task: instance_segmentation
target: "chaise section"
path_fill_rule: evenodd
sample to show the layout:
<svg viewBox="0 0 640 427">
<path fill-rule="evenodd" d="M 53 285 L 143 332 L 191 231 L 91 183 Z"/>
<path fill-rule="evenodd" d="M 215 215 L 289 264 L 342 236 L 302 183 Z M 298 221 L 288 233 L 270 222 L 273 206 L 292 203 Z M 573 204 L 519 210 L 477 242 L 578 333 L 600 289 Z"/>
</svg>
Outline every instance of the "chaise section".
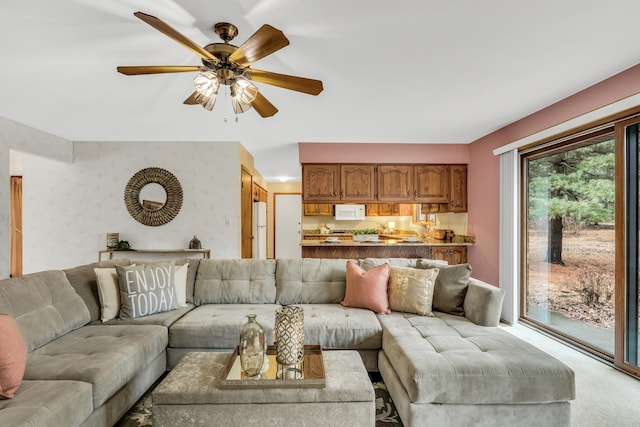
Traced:
<svg viewBox="0 0 640 427">
<path fill-rule="evenodd" d="M 157 357 L 164 354 L 168 341 L 167 331 L 166 327 L 149 325 L 139 326 L 129 325 L 127 326 L 86 326 L 63 336 L 30 353 L 28 357 L 25 379 L 50 380 L 69 380 L 82 381 L 92 385 L 93 407 L 97 408 L 124 386 Z"/>
<path fill-rule="evenodd" d="M 435 317 L 416 316 L 404 313 L 394 313 L 388 317 L 378 316 L 384 328 L 383 351 L 396 370 L 400 380 L 413 403 L 469 404 L 514 403 L 545 403 L 572 400 L 575 396 L 573 372 L 569 367 L 529 344 L 496 327 L 479 327 L 462 317 L 435 312 Z"/>
<path fill-rule="evenodd" d="M 13 399 L 5 400 L 0 400 L 0 426 L 23 427 L 62 427 L 79 425 L 92 413 L 93 407 L 91 397 L 91 385 L 85 382 L 75 381 L 24 381 Z"/>
</svg>

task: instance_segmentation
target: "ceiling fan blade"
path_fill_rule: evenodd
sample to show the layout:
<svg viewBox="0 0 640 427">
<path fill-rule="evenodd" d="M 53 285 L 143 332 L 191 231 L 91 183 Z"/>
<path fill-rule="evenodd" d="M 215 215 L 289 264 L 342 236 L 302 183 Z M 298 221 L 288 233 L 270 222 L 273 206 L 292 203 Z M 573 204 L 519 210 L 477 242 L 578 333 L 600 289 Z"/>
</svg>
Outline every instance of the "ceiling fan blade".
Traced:
<svg viewBox="0 0 640 427">
<path fill-rule="evenodd" d="M 157 17 L 143 13 L 138 11 L 134 13 L 135 16 L 164 34 L 204 59 L 208 59 L 217 63 L 218 59 L 212 54 L 179 32 Z"/>
<path fill-rule="evenodd" d="M 158 74 L 163 73 L 174 73 L 183 72 L 198 71 L 203 68 L 199 66 L 118 66 L 117 71 L 123 74 L 128 75 Z"/>
<path fill-rule="evenodd" d="M 229 57 L 229 59 L 241 65 L 245 66 L 267 56 L 288 45 L 289 41 L 286 37 L 283 32 L 269 25 L 265 24 L 260 28 L 248 39 L 233 52 Z"/>
<path fill-rule="evenodd" d="M 264 118 L 274 116 L 279 110 L 265 97 L 259 92 L 258 93 L 255 99 L 251 104 L 252 106 L 260 116 Z"/>
<path fill-rule="evenodd" d="M 287 89 L 314 95 L 318 95 L 323 89 L 323 85 L 322 81 L 300 77 L 293 76 L 254 69 L 250 69 L 251 80 Z"/>
<path fill-rule="evenodd" d="M 196 98 L 199 95 L 197 91 L 194 91 L 188 98 L 183 101 L 183 104 L 190 105 L 197 105 L 199 104 Z"/>
</svg>

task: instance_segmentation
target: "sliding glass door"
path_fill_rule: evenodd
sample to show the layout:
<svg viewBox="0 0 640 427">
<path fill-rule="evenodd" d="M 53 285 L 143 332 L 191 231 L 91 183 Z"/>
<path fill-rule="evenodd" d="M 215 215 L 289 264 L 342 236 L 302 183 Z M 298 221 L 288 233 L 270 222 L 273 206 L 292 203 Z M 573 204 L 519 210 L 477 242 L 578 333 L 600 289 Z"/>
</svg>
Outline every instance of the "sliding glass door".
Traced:
<svg viewBox="0 0 640 427">
<path fill-rule="evenodd" d="M 624 147 L 625 171 L 623 179 L 624 183 L 624 209 L 619 209 L 625 212 L 625 218 L 620 218 L 620 222 L 626 220 L 626 233 L 624 233 L 625 262 L 626 266 L 624 277 L 620 278 L 619 288 L 623 290 L 624 294 L 623 302 L 620 307 L 622 328 L 620 333 L 622 342 L 623 366 L 639 367 L 639 360 L 640 346 L 638 337 L 639 301 L 640 294 L 638 285 L 640 260 L 640 174 L 640 122 L 633 122 L 629 123 L 622 123 L 620 134 L 624 135 Z"/>
<path fill-rule="evenodd" d="M 520 315 L 521 319 L 609 361 L 640 378 L 640 110 L 554 140 L 520 151 L 522 184 L 521 217 L 521 238 L 522 242 Z"/>
<path fill-rule="evenodd" d="M 523 155 L 524 198 L 522 219 L 524 248 L 521 317 L 593 351 L 606 358 L 613 359 L 615 344 L 615 139 L 612 127 L 553 146 L 541 148 Z"/>
</svg>

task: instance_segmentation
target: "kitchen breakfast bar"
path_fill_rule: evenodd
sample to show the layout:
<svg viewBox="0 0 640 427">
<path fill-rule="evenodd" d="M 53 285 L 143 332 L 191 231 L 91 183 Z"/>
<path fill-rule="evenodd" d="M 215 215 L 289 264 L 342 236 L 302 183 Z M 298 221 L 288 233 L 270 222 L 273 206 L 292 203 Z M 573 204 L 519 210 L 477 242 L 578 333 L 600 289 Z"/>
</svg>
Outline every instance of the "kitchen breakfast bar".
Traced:
<svg viewBox="0 0 640 427">
<path fill-rule="evenodd" d="M 446 260 L 450 264 L 459 264 L 467 262 L 467 247 L 475 245 L 471 243 L 452 243 L 408 242 L 393 240 L 380 240 L 375 242 L 343 240 L 332 242 L 314 239 L 301 240 L 302 258 L 335 258 L 348 259 L 371 258 L 425 258 Z"/>
</svg>

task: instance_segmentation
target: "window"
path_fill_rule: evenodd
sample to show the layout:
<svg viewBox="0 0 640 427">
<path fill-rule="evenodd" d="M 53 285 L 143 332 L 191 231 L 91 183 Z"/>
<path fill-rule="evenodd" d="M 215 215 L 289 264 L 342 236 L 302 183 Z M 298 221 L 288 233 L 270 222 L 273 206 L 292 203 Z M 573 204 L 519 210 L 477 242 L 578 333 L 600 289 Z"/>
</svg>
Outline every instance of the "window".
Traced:
<svg viewBox="0 0 640 427">
<path fill-rule="evenodd" d="M 524 252 L 522 317 L 611 359 L 614 353 L 615 343 L 615 146 L 614 128 L 610 127 L 594 133 L 535 150 L 522 156 L 524 184 L 523 229 Z"/>
</svg>

